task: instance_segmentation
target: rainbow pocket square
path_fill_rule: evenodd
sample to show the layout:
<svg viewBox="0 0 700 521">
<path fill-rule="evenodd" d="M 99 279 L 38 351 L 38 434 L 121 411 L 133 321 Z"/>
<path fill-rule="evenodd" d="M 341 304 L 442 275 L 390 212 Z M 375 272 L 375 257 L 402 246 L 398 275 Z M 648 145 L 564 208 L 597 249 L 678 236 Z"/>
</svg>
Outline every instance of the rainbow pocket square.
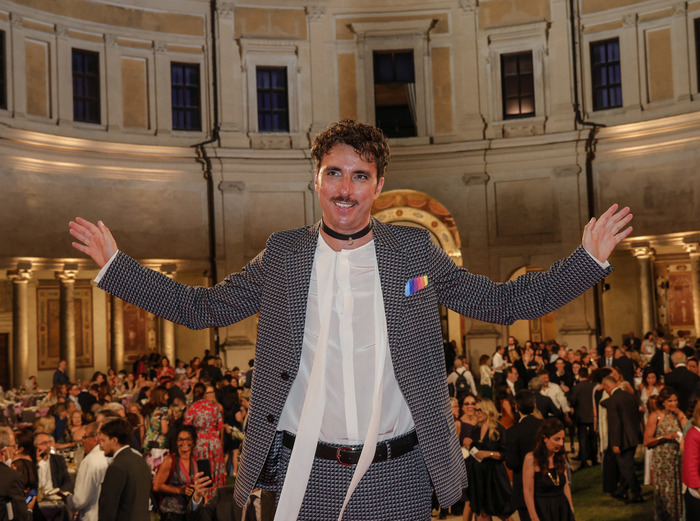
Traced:
<svg viewBox="0 0 700 521">
<path fill-rule="evenodd" d="M 412 295 L 417 292 L 424 288 L 428 285 L 428 275 L 413 278 L 408 281 L 405 286 L 405 297 Z"/>
</svg>

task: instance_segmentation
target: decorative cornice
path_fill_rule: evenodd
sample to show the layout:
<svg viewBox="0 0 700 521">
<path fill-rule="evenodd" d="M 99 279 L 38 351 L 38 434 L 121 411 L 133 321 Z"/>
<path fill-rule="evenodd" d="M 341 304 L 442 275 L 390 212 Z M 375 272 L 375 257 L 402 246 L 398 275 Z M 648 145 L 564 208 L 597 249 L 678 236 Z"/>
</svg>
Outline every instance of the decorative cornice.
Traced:
<svg viewBox="0 0 700 521">
<path fill-rule="evenodd" d="M 235 5 L 234 2 L 222 2 L 217 4 L 217 11 L 219 18 L 233 18 L 235 9 Z"/>
<path fill-rule="evenodd" d="M 632 13 L 632 14 L 625 15 L 623 18 L 623 26 L 627 28 L 636 26 L 637 19 L 637 15 L 636 13 Z"/>
<path fill-rule="evenodd" d="M 118 39 L 116 35 L 114 34 L 105 34 L 104 36 L 104 40 L 106 45 L 111 48 L 117 48 L 118 46 Z"/>
<path fill-rule="evenodd" d="M 326 12 L 326 7 L 317 5 L 311 5 L 305 7 L 306 17 L 312 22 L 319 22 L 323 20 Z"/>
<path fill-rule="evenodd" d="M 31 279 L 32 266 L 32 262 L 18 262 L 16 269 L 7 271 L 7 277 L 15 283 L 20 283 L 27 282 Z"/>
<path fill-rule="evenodd" d="M 22 29 L 23 25 L 23 17 L 20 15 L 16 13 L 10 13 L 10 18 L 12 27 L 15 29 Z"/>
<path fill-rule="evenodd" d="M 459 7 L 465 12 L 472 12 L 476 10 L 478 3 L 477 5 L 477 0 L 459 0 Z"/>
<path fill-rule="evenodd" d="M 62 24 L 56 24 L 55 27 L 55 33 L 58 39 L 63 39 L 67 38 L 68 34 L 68 27 Z"/>
<path fill-rule="evenodd" d="M 220 191 L 224 193 L 237 192 L 241 192 L 245 191 L 245 183 L 241 181 L 222 181 L 218 187 Z"/>
<path fill-rule="evenodd" d="M 168 45 L 167 42 L 159 41 L 155 41 L 154 44 L 154 51 L 159 54 L 166 53 L 168 49 Z"/>
<path fill-rule="evenodd" d="M 487 173 L 480 173 L 478 174 L 464 174 L 462 177 L 462 182 L 467 186 L 485 185 L 489 182 L 490 178 Z"/>
<path fill-rule="evenodd" d="M 680 2 L 674 5 L 674 16 L 677 17 L 685 17 L 687 13 L 687 3 L 685 2 Z"/>
<path fill-rule="evenodd" d="M 632 252 L 634 256 L 638 259 L 642 259 L 642 260 L 651 258 L 655 253 L 654 249 L 645 244 L 641 246 L 637 246 L 633 247 Z"/>
</svg>

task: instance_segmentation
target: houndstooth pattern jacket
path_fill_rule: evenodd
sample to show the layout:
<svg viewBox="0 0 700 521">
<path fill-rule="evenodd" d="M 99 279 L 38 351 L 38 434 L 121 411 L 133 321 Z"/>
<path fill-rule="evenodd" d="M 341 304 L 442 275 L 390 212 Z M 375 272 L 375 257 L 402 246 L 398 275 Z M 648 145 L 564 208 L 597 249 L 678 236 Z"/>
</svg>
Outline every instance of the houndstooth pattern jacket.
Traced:
<svg viewBox="0 0 700 521">
<path fill-rule="evenodd" d="M 468 317 L 501 324 L 510 324 L 519 319 L 534 319 L 558 308 L 581 294 L 608 274 L 612 268 L 603 269 L 580 247 L 568 258 L 558 261 L 545 273 L 529 273 L 506 283 L 497 283 L 456 266 L 446 253 L 431 242 L 427 231 L 416 228 L 385 224 L 373 219 L 375 247 L 384 301 L 390 352 L 394 371 L 415 423 L 421 452 L 440 503 L 446 506 L 458 501 L 466 484 L 465 469 L 451 413 L 445 376 L 443 343 L 438 303 Z M 270 237 L 264 250 L 238 273 L 232 274 L 213 288 L 184 286 L 159 273 L 143 267 L 121 251 L 99 283 L 101 289 L 159 316 L 194 329 L 229 325 L 255 313 L 260 312 L 255 358 L 256 363 L 247 428 L 235 490 L 236 503 L 243 505 L 254 487 L 275 488 L 276 459 L 272 449 L 276 426 L 300 363 L 308 289 L 320 224 L 276 233 Z M 408 296 L 404 294 L 408 280 L 426 275 L 428 286 Z"/>
</svg>

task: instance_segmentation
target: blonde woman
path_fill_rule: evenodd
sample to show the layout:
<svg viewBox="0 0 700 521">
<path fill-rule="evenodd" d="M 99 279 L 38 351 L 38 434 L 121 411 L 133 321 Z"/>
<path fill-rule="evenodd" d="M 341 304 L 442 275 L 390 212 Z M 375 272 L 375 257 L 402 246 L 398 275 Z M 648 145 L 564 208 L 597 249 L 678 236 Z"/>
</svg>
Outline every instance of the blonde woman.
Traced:
<svg viewBox="0 0 700 521">
<path fill-rule="evenodd" d="M 493 515 L 504 520 L 509 518 L 512 511 L 509 506 L 512 490 L 504 463 L 505 445 L 505 430 L 499 422 L 499 417 L 494 403 L 488 399 L 481 399 L 475 409 L 477 423 L 472 432 L 471 455 L 467 464 L 467 468 L 469 483 L 469 498 L 471 510 L 477 517 L 479 521 L 491 520 Z"/>
</svg>

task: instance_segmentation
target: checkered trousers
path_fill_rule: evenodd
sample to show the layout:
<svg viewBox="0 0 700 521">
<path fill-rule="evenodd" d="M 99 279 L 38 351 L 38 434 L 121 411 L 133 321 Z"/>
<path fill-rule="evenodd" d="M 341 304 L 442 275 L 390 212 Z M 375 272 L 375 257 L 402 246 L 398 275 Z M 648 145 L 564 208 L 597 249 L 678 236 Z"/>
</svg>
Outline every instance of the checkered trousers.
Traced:
<svg viewBox="0 0 700 521">
<path fill-rule="evenodd" d="M 432 486 L 420 449 L 416 449 L 398 458 L 372 463 L 353 494 L 343 515 L 343 521 L 427 521 L 431 520 L 432 500 Z M 313 464 L 307 488 L 298 519 L 302 521 L 336 520 L 339 514 L 356 466 L 344 466 L 335 461 L 316 458 Z M 282 435 L 277 433 L 273 445 L 273 452 L 280 449 L 279 486 L 276 490 L 278 500 L 292 450 L 281 445 Z M 337 445 L 329 445 L 337 449 Z"/>
</svg>

